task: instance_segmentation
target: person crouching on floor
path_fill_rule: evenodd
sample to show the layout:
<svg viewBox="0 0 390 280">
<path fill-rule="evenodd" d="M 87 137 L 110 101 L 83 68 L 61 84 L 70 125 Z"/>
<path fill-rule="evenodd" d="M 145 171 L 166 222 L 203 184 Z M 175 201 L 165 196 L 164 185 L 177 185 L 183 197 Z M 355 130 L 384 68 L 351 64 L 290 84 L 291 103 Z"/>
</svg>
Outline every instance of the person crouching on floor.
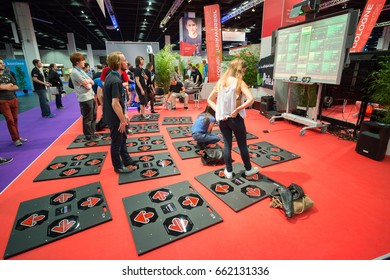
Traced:
<svg viewBox="0 0 390 280">
<path fill-rule="evenodd" d="M 192 127 L 192 136 L 197 142 L 198 147 L 201 149 L 205 149 L 208 144 L 215 144 L 221 140 L 219 136 L 211 133 L 214 125 L 216 122 L 215 116 L 215 112 L 210 106 L 206 106 L 205 111 L 198 115 Z"/>
<path fill-rule="evenodd" d="M 104 83 L 103 110 L 104 122 L 108 124 L 110 131 L 111 141 L 111 145 L 110 149 L 111 153 L 112 164 L 116 173 L 131 173 L 132 169 L 127 169 L 126 167 L 134 163 L 134 162 L 128 153 L 126 143 L 127 136 L 126 132 L 126 128 L 128 121 L 128 117 L 126 107 L 126 91 L 123 85 L 121 77 L 123 71 L 127 70 L 127 61 L 124 55 L 120 52 L 114 52 L 108 55 L 107 60 L 108 65 L 112 71 L 107 76 Z"/>
</svg>

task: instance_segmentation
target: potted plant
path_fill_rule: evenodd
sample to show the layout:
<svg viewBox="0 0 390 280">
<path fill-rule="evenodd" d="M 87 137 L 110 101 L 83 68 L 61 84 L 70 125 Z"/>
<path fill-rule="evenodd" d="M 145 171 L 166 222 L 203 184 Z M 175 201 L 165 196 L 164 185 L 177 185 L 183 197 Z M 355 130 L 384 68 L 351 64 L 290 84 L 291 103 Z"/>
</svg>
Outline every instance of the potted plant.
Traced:
<svg viewBox="0 0 390 280">
<path fill-rule="evenodd" d="M 228 62 L 229 62 L 239 57 L 240 58 L 247 62 L 248 66 L 244 76 L 243 79 L 248 86 L 251 87 L 256 87 L 259 85 L 257 84 L 258 78 L 257 80 L 258 72 L 259 58 L 255 56 L 252 52 L 248 51 L 244 51 L 246 52 L 242 52 L 237 55 L 227 55 L 223 56 L 223 61 Z"/>
<path fill-rule="evenodd" d="M 170 85 L 170 79 L 174 74 L 176 63 L 177 58 L 178 59 L 179 55 L 172 52 L 172 45 L 167 45 L 155 55 L 156 80 L 156 84 L 163 88 L 165 93 L 168 93 Z"/>
<path fill-rule="evenodd" d="M 315 110 L 317 99 L 317 85 L 313 84 L 312 85 L 300 84 L 293 84 L 291 90 L 293 95 L 296 95 L 298 99 L 297 109 L 301 110 L 305 112 L 305 116 L 311 119 L 314 119 Z"/>
<path fill-rule="evenodd" d="M 383 112 L 378 118 L 378 123 L 390 125 L 390 57 L 385 57 L 384 59 L 378 62 L 380 67 L 380 69 L 369 74 L 368 79 L 368 92 L 370 95 L 372 101 L 379 104 Z"/>
</svg>

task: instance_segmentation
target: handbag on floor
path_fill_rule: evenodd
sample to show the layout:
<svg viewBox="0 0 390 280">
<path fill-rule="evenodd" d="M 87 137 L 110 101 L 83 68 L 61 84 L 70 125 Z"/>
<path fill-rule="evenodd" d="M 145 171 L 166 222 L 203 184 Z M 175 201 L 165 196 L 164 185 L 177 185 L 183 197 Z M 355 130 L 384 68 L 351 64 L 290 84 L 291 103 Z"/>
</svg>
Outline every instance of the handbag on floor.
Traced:
<svg viewBox="0 0 390 280">
<path fill-rule="evenodd" d="M 286 217 L 290 218 L 294 215 L 301 214 L 314 206 L 314 202 L 309 196 L 305 194 L 301 186 L 293 183 L 287 188 L 281 187 L 276 188 L 271 194 L 271 199 L 270 208 L 281 208 L 285 213 Z"/>
<path fill-rule="evenodd" d="M 201 160 L 204 165 L 213 166 L 225 164 L 225 162 L 223 156 L 223 150 L 220 148 L 206 148 L 201 158 Z"/>
</svg>

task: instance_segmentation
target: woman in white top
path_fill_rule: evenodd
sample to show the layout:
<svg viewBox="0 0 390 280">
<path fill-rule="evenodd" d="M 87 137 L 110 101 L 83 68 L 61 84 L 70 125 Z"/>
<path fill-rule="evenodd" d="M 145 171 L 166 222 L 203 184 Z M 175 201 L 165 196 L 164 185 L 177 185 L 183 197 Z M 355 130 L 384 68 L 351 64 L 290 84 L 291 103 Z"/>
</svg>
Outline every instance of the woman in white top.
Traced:
<svg viewBox="0 0 390 280">
<path fill-rule="evenodd" d="M 232 159 L 231 155 L 233 132 L 236 139 L 240 151 L 241 157 L 245 167 L 245 176 L 250 176 L 258 172 L 258 168 L 252 166 L 250 161 L 246 138 L 246 129 L 244 119 L 246 115 L 245 108 L 249 107 L 254 101 L 253 97 L 247 85 L 243 80 L 247 66 L 247 63 L 238 57 L 231 62 L 227 70 L 219 80 L 208 98 L 208 103 L 216 112 L 216 120 L 219 121 L 219 125 L 224 141 L 224 156 L 226 167 L 224 171 L 225 177 L 229 179 L 233 177 Z M 243 101 L 245 97 L 245 103 Z"/>
</svg>

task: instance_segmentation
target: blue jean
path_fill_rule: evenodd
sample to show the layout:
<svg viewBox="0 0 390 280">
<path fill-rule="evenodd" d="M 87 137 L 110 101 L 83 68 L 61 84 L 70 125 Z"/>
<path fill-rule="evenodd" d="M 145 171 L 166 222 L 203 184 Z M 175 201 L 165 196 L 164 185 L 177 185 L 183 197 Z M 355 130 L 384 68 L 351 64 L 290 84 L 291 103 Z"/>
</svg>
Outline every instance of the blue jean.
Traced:
<svg viewBox="0 0 390 280">
<path fill-rule="evenodd" d="M 39 90 L 35 90 L 35 92 L 38 96 L 39 98 L 39 102 L 41 110 L 41 113 L 42 117 L 48 116 L 51 114 L 51 110 L 48 102 L 49 102 L 47 97 L 47 93 L 46 89 L 41 89 Z"/>
<path fill-rule="evenodd" d="M 118 131 L 119 125 L 114 125 L 116 126 L 109 126 L 110 129 L 111 143 L 110 149 L 111 153 L 112 164 L 114 168 L 118 169 L 123 167 L 123 165 L 127 166 L 128 165 L 133 161 L 129 154 L 128 153 L 126 143 L 127 136 L 126 131 L 122 133 Z"/>
<path fill-rule="evenodd" d="M 205 143 L 205 145 L 210 144 L 214 144 L 220 141 L 220 137 L 214 134 L 210 133 L 193 133 L 192 135 L 193 139 L 197 141 L 198 142 Z"/>
<path fill-rule="evenodd" d="M 226 120 L 219 121 L 219 125 L 224 141 L 224 157 L 226 168 L 228 172 L 233 172 L 232 165 L 232 159 L 231 154 L 232 146 L 233 132 L 236 139 L 241 157 L 245 167 L 245 170 L 251 170 L 252 167 L 247 146 L 246 131 L 244 120 L 239 114 L 236 118 L 230 118 Z"/>
</svg>

